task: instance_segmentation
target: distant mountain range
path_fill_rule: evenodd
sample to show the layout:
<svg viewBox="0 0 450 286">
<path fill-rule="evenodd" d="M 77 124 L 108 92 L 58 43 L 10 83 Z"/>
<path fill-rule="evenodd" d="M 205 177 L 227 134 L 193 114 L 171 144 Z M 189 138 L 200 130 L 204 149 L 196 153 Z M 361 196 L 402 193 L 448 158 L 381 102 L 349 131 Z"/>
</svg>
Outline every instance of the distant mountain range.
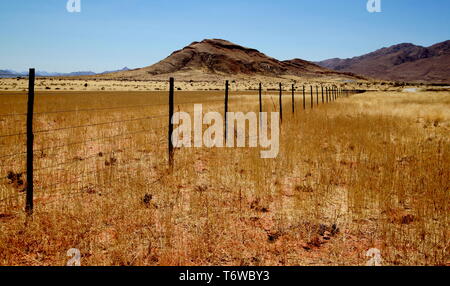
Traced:
<svg viewBox="0 0 450 286">
<path fill-rule="evenodd" d="M 90 71 L 85 71 L 66 73 L 51 72 L 41 71 L 36 71 L 36 76 L 43 77 L 56 77 L 77 76 L 84 76 L 91 75 L 104 74 L 122 71 L 127 71 L 130 69 L 126 67 L 123 68 L 123 69 L 111 71 L 106 71 L 101 73 L 97 73 Z M 19 72 L 11 70 L 6 69 L 4 70 L 0 70 L 0 78 L 8 78 L 23 77 L 27 77 L 28 75 L 28 71 L 26 72 Z"/>
<path fill-rule="evenodd" d="M 343 59 L 335 58 L 322 61 L 315 63 L 323 67 L 342 72 L 350 72 L 361 75 L 384 80 L 423 82 L 450 83 L 450 40 L 427 47 L 423 47 L 408 43 L 404 43 L 381 49 L 371 53 L 348 59 Z"/>
</svg>

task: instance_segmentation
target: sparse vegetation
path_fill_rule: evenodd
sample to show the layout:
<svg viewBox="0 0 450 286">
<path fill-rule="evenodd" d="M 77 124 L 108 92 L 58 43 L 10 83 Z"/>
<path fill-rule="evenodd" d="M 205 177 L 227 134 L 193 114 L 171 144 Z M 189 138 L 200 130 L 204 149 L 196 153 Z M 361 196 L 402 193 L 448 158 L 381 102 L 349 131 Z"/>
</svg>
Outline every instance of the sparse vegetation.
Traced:
<svg viewBox="0 0 450 286">
<path fill-rule="evenodd" d="M 106 111 L 45 114 L 36 117 L 35 130 L 42 130 L 112 121 L 124 121 L 118 124 L 36 134 L 36 149 L 46 155 L 36 159 L 36 194 L 34 219 L 25 226 L 24 196 L 22 192 L 24 155 L 0 159 L 0 176 L 12 177 L 0 182 L 0 265 L 65 265 L 67 249 L 76 248 L 81 249 L 83 265 L 366 265 L 366 251 L 373 247 L 380 249 L 384 263 L 390 265 L 449 265 L 450 127 L 450 92 L 401 93 L 397 92 L 372 92 L 353 96 L 307 111 L 301 110 L 301 97 L 297 97 L 297 113 L 284 112 L 279 158 L 272 160 L 261 160 L 257 149 L 176 149 L 174 173 L 167 170 L 166 137 L 167 117 L 129 122 L 125 119 L 167 114 L 167 92 L 106 92 L 98 93 L 74 92 L 53 94 L 49 92 L 36 95 L 36 112 L 130 105 L 143 105 L 139 108 Z M 222 91 L 198 92 L 176 92 L 176 109 L 191 112 L 194 105 L 181 102 L 204 102 L 205 110 L 222 111 Z M 25 92 L 0 94 L 0 113 L 23 113 L 26 108 Z M 257 92 L 232 92 L 230 111 L 254 111 L 258 109 Z M 0 156 L 24 152 L 25 141 L 23 137 L 0 138 Z M 25 118 L 7 117 L 0 121 L 1 135 L 23 132 Z M 274 110 L 275 95 L 264 92 L 264 111 Z M 284 104 L 290 107 L 290 97 L 286 96 Z M 197 86 L 198 82 L 187 82 L 185 86 Z M 150 103 L 156 106 L 143 107 Z"/>
</svg>

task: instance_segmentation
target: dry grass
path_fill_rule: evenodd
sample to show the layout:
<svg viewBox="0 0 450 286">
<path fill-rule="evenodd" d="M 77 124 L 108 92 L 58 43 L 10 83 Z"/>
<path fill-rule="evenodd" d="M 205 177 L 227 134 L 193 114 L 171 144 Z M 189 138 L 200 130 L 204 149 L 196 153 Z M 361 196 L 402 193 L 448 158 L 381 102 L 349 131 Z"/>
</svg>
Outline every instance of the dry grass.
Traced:
<svg viewBox="0 0 450 286">
<path fill-rule="evenodd" d="M 273 160 L 260 160 L 258 149 L 176 149 L 174 173 L 167 171 L 165 117 L 47 133 L 37 134 L 36 150 L 45 149 L 36 159 L 36 194 L 34 219 L 25 226 L 22 186 L 16 177 L 0 181 L 0 198 L 10 198 L 0 203 L 0 265 L 63 265 L 67 262 L 66 251 L 71 248 L 81 249 L 83 265 L 365 265 L 367 249 L 378 247 L 386 265 L 449 265 L 450 136 L 450 92 L 423 92 L 415 94 L 374 92 L 345 98 L 309 111 L 302 111 L 299 97 L 295 116 L 290 113 L 290 97 L 286 96 L 279 157 Z M 37 115 L 35 129 L 41 130 L 145 117 L 156 114 L 166 114 L 166 93 L 76 93 L 38 94 L 36 112 L 53 110 L 151 104 L 155 105 L 123 110 Z M 222 92 L 177 92 L 177 102 L 205 102 L 206 110 L 222 110 Z M 22 113 L 27 99 L 23 94 L 1 93 L 0 113 Z M 255 93 L 243 92 L 233 98 L 230 111 L 248 111 L 257 109 Z M 24 151 L 24 137 L 0 138 L 1 156 Z M 10 170 L 19 174 L 24 168 L 24 157 L 0 158 L 0 176 L 6 176 Z M 1 134 L 23 133 L 23 117 L 0 118 Z M 138 132 L 145 129 L 154 130 L 81 144 L 55 148 L 60 145 L 120 134 Z M 265 94 L 265 110 L 273 110 L 277 102 L 276 95 Z M 192 110 L 193 104 L 177 104 L 177 110 Z"/>
<path fill-rule="evenodd" d="M 308 77 L 285 76 L 280 78 L 276 77 L 255 76 L 247 77 L 240 77 L 230 78 L 230 89 L 234 91 L 240 90 L 240 91 L 256 89 L 259 83 L 263 83 L 264 88 L 277 90 L 280 82 L 286 87 L 290 87 L 294 82 L 298 86 L 301 84 L 322 85 L 320 84 L 334 85 L 338 85 L 343 88 L 352 89 L 380 90 L 387 91 L 401 91 L 406 88 L 415 89 L 423 89 L 428 87 L 417 84 L 398 84 L 374 80 L 348 80 L 347 78 L 335 77 L 314 78 Z M 162 75 L 151 80 L 125 80 L 97 78 L 93 77 L 77 78 L 56 78 L 52 77 L 48 78 L 37 77 L 35 88 L 38 91 L 52 92 L 79 91 L 106 91 L 110 92 L 121 91 L 161 91 L 168 90 L 168 86 L 167 75 Z M 196 80 L 192 80 L 192 73 L 187 71 L 186 75 L 181 78 L 177 74 L 176 88 L 183 91 L 209 91 L 224 90 L 224 85 L 223 76 L 218 76 L 206 79 L 200 75 Z M 0 78 L 0 92 L 25 91 L 28 89 L 28 78 Z M 429 87 L 437 90 L 448 89 L 448 87 Z"/>
</svg>

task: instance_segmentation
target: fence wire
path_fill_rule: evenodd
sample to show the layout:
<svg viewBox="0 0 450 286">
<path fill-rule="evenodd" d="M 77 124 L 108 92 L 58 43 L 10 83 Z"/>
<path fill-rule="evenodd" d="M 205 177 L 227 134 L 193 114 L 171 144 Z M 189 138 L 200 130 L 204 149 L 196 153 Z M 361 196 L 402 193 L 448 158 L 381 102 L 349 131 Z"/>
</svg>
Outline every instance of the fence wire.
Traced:
<svg viewBox="0 0 450 286">
<path fill-rule="evenodd" d="M 57 177 L 57 181 L 44 184 L 45 180 L 36 181 L 34 187 L 37 197 L 44 195 L 54 198 L 86 194 L 86 188 L 105 188 L 106 184 L 88 182 L 91 176 L 100 178 L 105 171 L 119 171 L 118 179 L 120 180 L 120 170 L 127 168 L 132 168 L 145 163 L 142 156 L 139 160 L 130 158 L 129 162 L 119 161 L 121 163 L 106 165 L 105 159 L 119 152 L 112 150 L 89 153 L 83 157 L 79 156 L 48 166 L 33 168 L 38 178 L 46 177 L 46 171 Z M 132 131 L 122 132 L 117 134 L 97 137 L 33 149 L 34 154 L 52 151 L 52 155 L 65 156 L 56 151 L 66 148 L 79 146 L 78 151 L 84 146 L 89 147 L 91 143 L 111 140 L 116 144 L 129 140 L 133 140 L 138 134 L 155 135 L 159 131 L 168 129 L 168 126 L 157 126 Z M 159 113 L 137 118 L 125 118 L 118 120 L 45 129 L 33 131 L 37 138 L 45 134 L 52 134 L 77 129 L 114 125 L 124 126 L 128 123 L 166 118 L 169 123 L 169 114 L 163 114 Z M 322 98 L 322 104 L 330 103 L 337 99 L 335 92 L 331 86 L 316 86 L 314 94 L 303 88 L 283 89 L 279 90 L 286 97 L 291 96 L 291 92 L 297 92 L 294 103 L 303 98 L 304 103 L 311 95 L 311 105 L 314 106 L 314 96 L 318 106 Z M 105 111 L 140 110 L 151 107 L 169 107 L 167 103 L 150 104 L 115 106 L 95 108 L 84 108 L 66 109 L 35 112 L 32 114 L 38 116 L 57 114 L 77 114 L 82 112 L 93 113 Z M 3 186 L 13 194 L 0 198 L 0 205 L 23 199 L 24 195 L 23 189 L 26 185 L 25 179 L 27 172 L 12 172 L 13 175 L 0 177 L 0 181 L 4 182 Z M 218 103 L 231 105 L 239 104 L 249 105 L 253 103 L 239 100 L 250 98 L 250 95 L 235 95 L 229 97 L 227 102 L 223 99 L 181 100 L 175 100 L 174 105 L 178 107 L 178 111 L 185 111 L 183 107 L 187 105 Z M 278 96 L 275 89 L 259 90 L 262 100 L 267 101 L 277 110 L 277 102 Z M 158 154 L 165 153 L 167 146 L 159 143 L 164 143 L 168 144 L 168 139 L 156 140 L 151 150 Z M 9 134 L 0 134 L 0 138 L 9 138 L 27 136 L 27 131 Z M 9 113 L 0 114 L 0 118 L 26 117 L 28 113 Z M 0 155 L 1 160 L 28 154 L 24 151 Z M 214 112 L 225 113 L 224 108 L 218 110 L 210 106 L 206 106 L 202 112 Z M 81 164 L 85 167 L 81 173 L 77 170 L 71 170 L 70 165 Z M 258 138 L 258 136 L 244 135 L 246 142 L 252 139 Z M 7 169 L 10 164 L 1 164 L 0 169 Z M 84 184 L 88 184 L 82 187 L 78 186 L 68 190 L 65 188 Z M 159 182 L 164 177 L 158 177 L 152 184 Z M 34 155 L 34 161 L 45 159 Z M 17 175 L 20 175 L 21 184 L 17 184 Z M 347 94 L 342 92 L 340 96 L 348 96 L 348 92 L 355 93 L 347 90 Z M 154 158 L 157 160 L 166 157 L 158 155 Z M 253 98 L 256 102 L 259 94 L 255 94 Z M 160 163 L 158 168 L 164 169 L 164 164 Z M 102 163 L 105 167 L 98 167 L 98 163 Z M 257 110 L 257 104 L 255 104 L 253 111 Z M 296 111 L 303 108 L 297 107 Z M 73 172 L 77 172 L 74 177 Z M 326 88 L 322 91 L 321 87 Z M 181 170 L 172 170 L 176 172 Z"/>
</svg>

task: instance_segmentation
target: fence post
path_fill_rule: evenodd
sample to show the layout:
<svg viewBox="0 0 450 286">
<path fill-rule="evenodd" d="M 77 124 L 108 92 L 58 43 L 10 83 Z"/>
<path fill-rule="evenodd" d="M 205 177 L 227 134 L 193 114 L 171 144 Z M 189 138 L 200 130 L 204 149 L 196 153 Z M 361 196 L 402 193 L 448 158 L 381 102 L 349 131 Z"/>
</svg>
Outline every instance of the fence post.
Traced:
<svg viewBox="0 0 450 286">
<path fill-rule="evenodd" d="M 259 83 L 259 111 L 261 114 L 263 110 L 262 101 L 262 83 Z"/>
<path fill-rule="evenodd" d="M 225 139 L 225 143 L 227 142 L 228 122 L 228 118 L 227 114 L 228 112 L 228 107 L 229 89 L 229 82 L 230 81 L 226 80 L 225 85 L 225 100 L 224 105 L 225 111 L 224 109 L 225 123 L 224 121 L 225 127 L 225 134 L 224 132 Z"/>
<path fill-rule="evenodd" d="M 27 178 L 26 201 L 25 211 L 27 215 L 30 216 L 33 214 L 33 190 L 34 186 L 33 177 L 33 167 L 34 169 L 33 160 L 34 137 L 33 130 L 33 124 L 34 102 L 34 97 L 35 73 L 35 69 L 29 69 L 29 86 L 28 95 L 27 118 Z"/>
<path fill-rule="evenodd" d="M 328 89 L 328 94 L 330 104 L 332 101 L 332 88 L 331 85 Z"/>
<path fill-rule="evenodd" d="M 174 159 L 173 160 L 174 152 L 174 148 L 172 140 L 173 126 L 172 117 L 173 119 L 174 109 L 174 79 L 172 76 L 169 80 L 169 115 L 168 142 L 169 162 L 169 167 L 172 168 Z"/>
<path fill-rule="evenodd" d="M 313 92 L 313 88 L 311 84 L 310 88 L 311 102 L 311 109 L 315 108 L 314 107 Z"/>
<path fill-rule="evenodd" d="M 319 104 L 319 94 L 318 87 L 316 84 L 315 88 L 316 86 L 316 101 L 318 107 Z"/>
<path fill-rule="evenodd" d="M 306 99 L 305 90 L 305 86 L 303 86 L 303 110 L 307 109 L 306 108 Z"/>
<path fill-rule="evenodd" d="M 322 104 L 324 104 L 324 89 L 322 84 L 321 86 L 321 90 L 322 100 Z"/>
<path fill-rule="evenodd" d="M 283 108 L 282 101 L 282 85 L 283 84 L 279 83 L 279 104 L 280 108 L 279 106 L 280 112 L 280 122 L 282 122 L 283 118 L 283 111 L 282 106 Z"/>
<path fill-rule="evenodd" d="M 295 86 L 296 85 L 292 84 L 292 113 L 295 113 Z"/>
</svg>

